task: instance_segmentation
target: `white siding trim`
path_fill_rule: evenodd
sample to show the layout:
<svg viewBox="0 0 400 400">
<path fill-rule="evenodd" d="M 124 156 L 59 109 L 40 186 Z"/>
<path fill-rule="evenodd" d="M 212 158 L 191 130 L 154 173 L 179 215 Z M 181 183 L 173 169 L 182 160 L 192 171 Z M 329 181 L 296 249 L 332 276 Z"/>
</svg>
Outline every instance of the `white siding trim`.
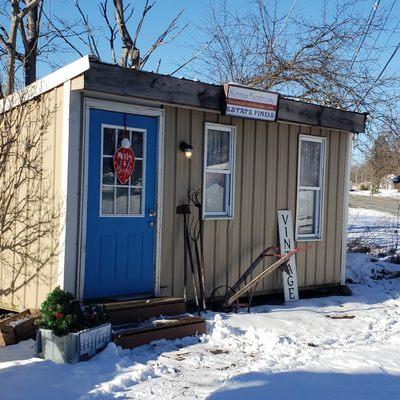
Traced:
<svg viewBox="0 0 400 400">
<path fill-rule="evenodd" d="M 68 185 L 68 180 L 69 134 L 70 105 L 71 81 L 66 81 L 63 85 L 62 128 L 61 155 L 61 188 L 60 223 L 59 246 L 59 254 L 57 280 L 60 287 L 64 290 L 65 249 L 66 229 L 67 217 L 66 219 L 67 207 Z"/>
<path fill-rule="evenodd" d="M 347 232 L 348 222 L 349 202 L 350 180 L 350 176 L 352 156 L 352 133 L 348 133 L 347 142 L 347 155 L 345 167 L 345 173 L 344 194 L 343 201 L 342 234 L 342 242 L 341 265 L 341 278 L 340 282 L 343 286 L 345 284 L 345 280 L 347 257 Z"/>
<path fill-rule="evenodd" d="M 0 100 L 0 113 L 5 112 L 18 105 L 53 89 L 56 87 L 60 86 L 90 69 L 90 65 L 89 56 L 85 56 L 59 69 L 19 91 L 9 96 L 4 99 Z"/>
</svg>

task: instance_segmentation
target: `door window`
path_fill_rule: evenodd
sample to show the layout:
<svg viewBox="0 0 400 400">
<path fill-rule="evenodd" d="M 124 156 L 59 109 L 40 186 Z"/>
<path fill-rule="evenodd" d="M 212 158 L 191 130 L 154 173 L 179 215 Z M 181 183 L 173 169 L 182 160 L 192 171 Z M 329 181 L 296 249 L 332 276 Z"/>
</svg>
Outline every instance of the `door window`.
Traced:
<svg viewBox="0 0 400 400">
<path fill-rule="evenodd" d="M 102 125 L 101 174 L 100 207 L 100 216 L 143 216 L 144 212 L 145 178 L 145 163 L 146 131 L 132 128 L 125 128 L 106 125 Z M 128 144 L 134 155 L 134 163 L 133 170 L 129 178 L 125 183 L 121 183 L 115 171 L 114 164 L 114 154 L 121 145 L 123 140 L 125 146 Z"/>
</svg>

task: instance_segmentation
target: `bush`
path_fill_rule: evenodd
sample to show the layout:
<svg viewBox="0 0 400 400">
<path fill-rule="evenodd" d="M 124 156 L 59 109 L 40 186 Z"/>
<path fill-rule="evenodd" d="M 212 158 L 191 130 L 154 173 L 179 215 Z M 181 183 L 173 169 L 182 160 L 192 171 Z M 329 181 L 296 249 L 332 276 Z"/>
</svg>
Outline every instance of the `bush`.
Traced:
<svg viewBox="0 0 400 400">
<path fill-rule="evenodd" d="M 53 291 L 49 293 L 45 301 L 41 304 L 40 311 L 40 316 L 36 323 L 38 327 L 52 330 L 55 335 L 62 336 L 72 332 L 77 332 L 86 328 L 90 328 L 108 322 L 103 309 L 97 305 L 83 304 L 78 301 L 71 293 L 64 291 L 58 286 Z"/>
<path fill-rule="evenodd" d="M 360 186 L 360 190 L 365 191 L 365 190 L 369 190 L 369 185 L 361 184 Z"/>
<path fill-rule="evenodd" d="M 374 195 L 379 193 L 380 191 L 379 192 L 379 187 L 376 185 L 375 185 L 371 187 L 371 195 Z"/>
</svg>

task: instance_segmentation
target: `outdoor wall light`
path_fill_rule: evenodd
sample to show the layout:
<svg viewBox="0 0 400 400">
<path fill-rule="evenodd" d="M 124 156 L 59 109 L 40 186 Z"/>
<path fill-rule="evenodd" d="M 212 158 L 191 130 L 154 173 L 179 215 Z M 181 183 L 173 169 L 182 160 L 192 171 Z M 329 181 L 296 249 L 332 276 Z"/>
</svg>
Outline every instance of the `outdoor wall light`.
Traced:
<svg viewBox="0 0 400 400">
<path fill-rule="evenodd" d="M 186 158 L 189 159 L 192 157 L 193 150 L 193 146 L 192 145 L 185 142 L 181 142 L 180 145 L 180 150 L 184 153 Z"/>
</svg>

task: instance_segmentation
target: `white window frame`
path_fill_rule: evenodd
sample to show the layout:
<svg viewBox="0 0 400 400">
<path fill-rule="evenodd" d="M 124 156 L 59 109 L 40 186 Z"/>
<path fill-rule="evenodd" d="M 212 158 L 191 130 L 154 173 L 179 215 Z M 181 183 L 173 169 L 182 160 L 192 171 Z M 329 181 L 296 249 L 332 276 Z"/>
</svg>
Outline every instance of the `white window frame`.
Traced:
<svg viewBox="0 0 400 400">
<path fill-rule="evenodd" d="M 146 185 L 147 143 L 147 130 L 145 129 L 109 124 L 101 124 L 101 143 L 100 178 L 99 201 L 99 218 L 119 218 L 123 217 L 132 218 L 145 218 L 145 207 Z M 104 155 L 104 128 L 116 129 L 116 136 L 119 130 L 124 130 L 141 132 L 143 136 L 142 157 L 135 157 L 135 160 L 142 161 L 142 185 L 140 186 L 131 185 L 125 186 L 118 183 L 118 179 L 116 176 L 113 184 L 103 184 L 102 180 L 103 168 L 103 157 L 110 158 L 114 156 Z M 130 214 L 129 212 L 125 214 L 118 213 L 106 214 L 102 212 L 102 187 L 104 186 L 114 187 L 114 199 L 113 205 L 114 207 L 114 212 L 116 208 L 116 188 L 121 187 L 128 187 L 129 192 L 131 188 L 140 188 L 142 193 L 141 206 L 141 212 L 137 214 Z M 128 210 L 130 210 L 130 194 L 128 200 Z"/>
<path fill-rule="evenodd" d="M 327 138 L 300 134 L 299 136 L 298 153 L 297 176 L 296 205 L 296 241 L 319 241 L 323 240 L 323 230 L 324 202 L 325 180 L 326 149 L 326 139 Z M 321 144 L 320 174 L 320 181 L 318 187 L 300 186 L 301 155 L 301 147 L 302 143 L 307 141 L 316 142 Z M 316 191 L 320 191 L 319 201 L 317 205 L 318 211 L 315 216 L 316 220 L 315 222 L 316 232 L 311 234 L 299 234 L 299 222 L 298 218 L 299 204 L 299 193 L 301 190 Z"/>
<path fill-rule="evenodd" d="M 234 209 L 234 198 L 235 164 L 235 150 L 236 130 L 235 126 L 207 122 L 205 123 L 204 138 L 203 165 L 203 182 L 202 201 L 203 205 L 202 210 L 202 218 L 208 220 L 233 219 Z M 208 130 L 213 130 L 229 132 L 230 136 L 229 157 L 228 170 L 222 170 L 207 168 L 207 157 L 208 135 Z M 206 193 L 205 189 L 206 185 L 206 173 L 224 174 L 229 175 L 230 180 L 229 185 L 229 189 L 225 194 L 225 198 L 226 212 L 207 212 L 205 208 L 206 200 Z"/>
</svg>

